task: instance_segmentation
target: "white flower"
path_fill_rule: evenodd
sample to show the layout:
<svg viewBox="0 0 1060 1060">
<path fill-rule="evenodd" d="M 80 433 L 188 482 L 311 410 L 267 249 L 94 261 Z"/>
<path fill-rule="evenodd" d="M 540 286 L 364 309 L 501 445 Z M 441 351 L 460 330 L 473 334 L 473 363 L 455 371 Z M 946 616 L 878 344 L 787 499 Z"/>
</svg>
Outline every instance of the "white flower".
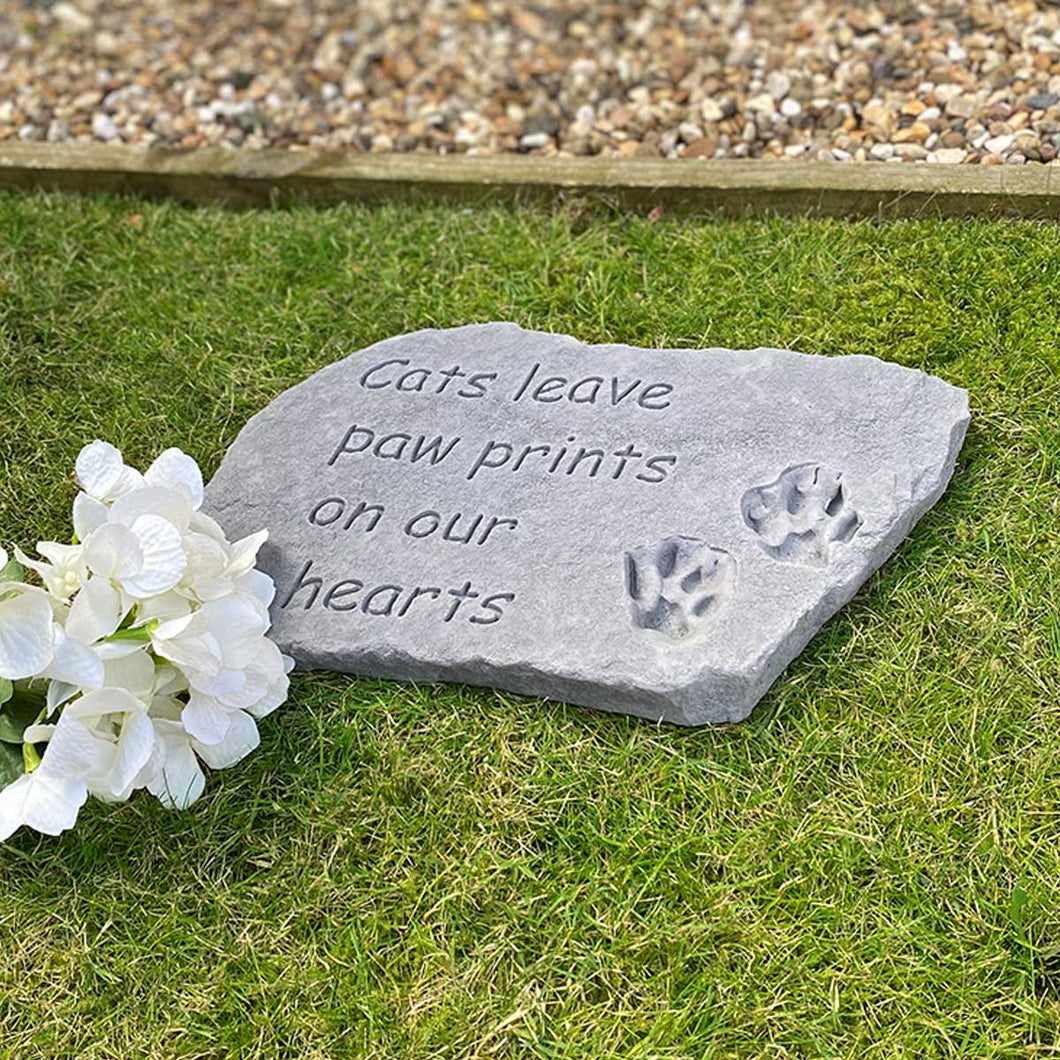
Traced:
<svg viewBox="0 0 1060 1060">
<path fill-rule="evenodd" d="M 272 709 L 280 689 L 286 690 L 284 661 L 278 650 L 265 636 L 269 623 L 266 609 L 256 597 L 244 595 L 209 602 L 190 615 L 161 624 L 152 632 L 152 643 L 156 654 L 169 660 L 187 676 L 191 691 L 190 701 L 183 713 L 183 724 L 193 737 L 206 744 L 217 744 L 224 740 L 232 721 L 231 712 L 243 710 L 263 714 Z"/>
<path fill-rule="evenodd" d="M 147 706 L 124 689 L 104 688 L 74 700 L 66 705 L 57 726 L 37 725 L 28 727 L 24 736 L 26 742 L 35 743 L 54 737 L 66 719 L 76 719 L 89 734 L 94 743 L 95 753 L 89 770 L 85 775 L 87 790 L 101 800 L 111 802 L 126 801 L 134 789 L 137 778 L 150 759 L 155 741 L 154 729 L 147 715 Z"/>
<path fill-rule="evenodd" d="M 120 497 L 143 484 L 143 478 L 138 471 L 125 465 L 120 451 L 108 443 L 97 440 L 83 447 L 77 458 L 74 470 L 83 489 L 74 500 L 73 517 L 75 532 L 80 541 L 85 541 L 91 531 L 105 520 L 107 507 Z"/>
<path fill-rule="evenodd" d="M 98 751 L 97 741 L 77 719 L 64 713 L 50 735 L 48 746 L 37 769 L 20 777 L 0 792 L 0 842 L 5 841 L 23 824 L 43 834 L 56 835 L 73 826 L 88 793 L 87 777 L 95 764 Z"/>
<path fill-rule="evenodd" d="M 16 557 L 23 567 L 35 571 L 41 578 L 50 594 L 60 600 L 67 601 L 81 586 L 81 562 L 83 549 L 82 545 L 65 545 L 57 542 L 39 541 L 36 547 L 39 554 L 43 556 L 46 562 L 35 561 L 29 558 L 19 549 L 15 549 Z"/>
<path fill-rule="evenodd" d="M 109 508 L 104 522 L 92 529 L 84 544 L 83 564 L 91 574 L 105 578 L 132 599 L 143 599 L 169 591 L 178 584 L 187 567 L 187 559 L 183 547 L 183 536 L 191 517 L 191 506 L 181 492 L 161 487 L 146 486 L 124 495 Z"/>
<path fill-rule="evenodd" d="M 72 826 L 88 793 L 108 802 L 127 800 L 136 789 L 147 787 L 166 806 L 184 808 L 204 790 L 203 764 L 217 770 L 235 764 L 259 744 L 256 720 L 285 701 L 292 662 L 268 639 L 269 609 L 276 591 L 272 579 L 255 567 L 265 530 L 232 544 L 215 521 L 200 511 L 204 493 L 202 475 L 195 461 L 178 449 L 166 449 L 143 475 L 125 465 L 118 449 L 97 440 L 84 448 L 76 461 L 81 490 L 74 502 L 75 545 L 38 541 L 39 561 L 16 550 L 17 561 L 41 578 L 44 588 L 14 580 L 0 581 L 0 678 L 7 682 L 38 678 L 48 683 L 39 718 L 22 734 L 26 745 L 46 744 L 39 765 L 0 792 L 0 842 L 23 824 L 52 835 Z M 0 547 L 0 570 L 7 565 L 8 553 Z"/>
<path fill-rule="evenodd" d="M 184 546 L 188 561 L 188 569 L 178 591 L 201 603 L 239 593 L 249 576 L 253 574 L 267 578 L 262 572 L 255 572 L 257 553 L 268 537 L 266 529 L 230 544 L 217 523 L 204 513 L 196 512 L 192 517 L 188 532 L 184 536 Z"/>
<path fill-rule="evenodd" d="M 124 464 L 120 451 L 110 444 L 96 440 L 83 448 L 77 459 L 76 473 L 83 490 L 74 500 L 75 533 L 80 541 L 85 541 L 91 532 L 105 521 L 107 508 L 126 495 L 146 485 L 171 490 L 181 495 L 191 509 L 196 510 L 201 505 L 204 491 L 201 473 L 194 460 L 176 448 L 166 449 L 143 475 Z"/>
<path fill-rule="evenodd" d="M 155 729 L 157 744 L 163 750 L 157 768 L 145 784 L 166 808 L 185 809 L 202 794 L 206 782 L 198 759 L 214 769 L 226 768 L 237 763 L 259 745 L 259 734 L 253 718 L 241 712 L 232 718 L 224 739 L 213 745 L 202 744 L 189 735 L 181 720 L 181 703 L 171 699 L 158 701 L 151 707 L 151 718 Z"/>
</svg>

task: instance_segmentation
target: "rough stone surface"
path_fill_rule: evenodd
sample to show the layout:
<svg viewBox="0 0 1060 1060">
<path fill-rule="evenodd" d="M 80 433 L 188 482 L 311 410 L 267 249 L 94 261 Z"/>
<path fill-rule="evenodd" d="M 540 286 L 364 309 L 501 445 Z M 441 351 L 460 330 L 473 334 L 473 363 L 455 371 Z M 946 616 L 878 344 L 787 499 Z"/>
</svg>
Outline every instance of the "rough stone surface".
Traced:
<svg viewBox="0 0 1060 1060">
<path fill-rule="evenodd" d="M 280 396 L 241 431 L 208 490 L 207 507 L 233 536 L 270 528 L 261 563 L 278 581 L 273 626 L 280 645 L 304 665 L 400 679 L 467 682 L 692 725 L 741 720 L 819 628 L 889 556 L 947 486 L 968 422 L 967 393 L 933 377 L 867 356 L 823 357 L 778 350 L 643 350 L 619 345 L 586 346 L 570 338 L 498 323 L 400 336 L 351 355 Z"/>
</svg>

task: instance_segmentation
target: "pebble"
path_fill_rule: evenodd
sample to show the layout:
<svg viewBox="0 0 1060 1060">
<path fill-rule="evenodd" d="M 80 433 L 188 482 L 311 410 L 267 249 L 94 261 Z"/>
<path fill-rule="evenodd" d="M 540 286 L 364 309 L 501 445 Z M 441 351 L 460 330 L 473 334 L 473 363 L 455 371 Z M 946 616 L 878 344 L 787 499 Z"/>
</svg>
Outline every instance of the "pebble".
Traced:
<svg viewBox="0 0 1060 1060">
<path fill-rule="evenodd" d="M 521 148 L 528 150 L 545 147 L 551 143 L 552 138 L 548 133 L 541 131 L 528 133 L 522 136 L 519 142 Z"/>
<path fill-rule="evenodd" d="M 108 115 L 101 113 L 97 113 L 92 117 L 91 126 L 93 135 L 98 139 L 105 141 L 111 141 L 119 138 L 119 131 L 113 120 Z"/>
<path fill-rule="evenodd" d="M 993 136 L 985 141 L 983 146 L 988 153 L 1003 155 L 1006 151 L 1012 147 L 1015 142 L 1015 136 L 1010 133 L 1006 133 Z"/>
<path fill-rule="evenodd" d="M 1060 134 L 1060 2 L 1024 0 L 866 4 L 819 0 L 807 8 L 765 0 L 654 0 L 649 6 L 630 0 L 543 0 L 537 6 L 511 0 L 455 4 L 450 0 L 269 0 L 258 7 L 190 0 L 174 5 L 108 4 L 93 0 L 0 0 L 0 139 L 295 148 L 312 146 L 351 151 L 599 154 L 629 157 L 823 158 L 845 164 L 888 162 L 1048 163 L 1056 160 Z"/>
<path fill-rule="evenodd" d="M 702 101 L 700 105 L 700 114 L 704 122 L 715 123 L 722 121 L 725 115 L 722 106 L 714 98 L 709 98 Z"/>
</svg>

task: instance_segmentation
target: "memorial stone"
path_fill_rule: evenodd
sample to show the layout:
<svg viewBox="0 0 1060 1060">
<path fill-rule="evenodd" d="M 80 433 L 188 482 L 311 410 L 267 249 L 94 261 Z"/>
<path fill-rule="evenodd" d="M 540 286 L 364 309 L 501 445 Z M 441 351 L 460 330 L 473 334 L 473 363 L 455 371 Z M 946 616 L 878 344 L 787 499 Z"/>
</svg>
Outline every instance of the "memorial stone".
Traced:
<svg viewBox="0 0 1060 1060">
<path fill-rule="evenodd" d="M 276 398 L 241 430 L 208 490 L 206 506 L 233 538 L 267 525 L 271 535 L 259 562 L 276 580 L 273 636 L 301 665 L 397 679 L 466 682 L 689 725 L 741 721 L 816 632 L 889 556 L 947 487 L 968 423 L 967 393 L 935 377 L 869 356 L 821 356 L 774 349 L 653 350 L 617 345 L 585 346 L 573 338 L 496 323 L 397 336 L 336 362 Z"/>
</svg>

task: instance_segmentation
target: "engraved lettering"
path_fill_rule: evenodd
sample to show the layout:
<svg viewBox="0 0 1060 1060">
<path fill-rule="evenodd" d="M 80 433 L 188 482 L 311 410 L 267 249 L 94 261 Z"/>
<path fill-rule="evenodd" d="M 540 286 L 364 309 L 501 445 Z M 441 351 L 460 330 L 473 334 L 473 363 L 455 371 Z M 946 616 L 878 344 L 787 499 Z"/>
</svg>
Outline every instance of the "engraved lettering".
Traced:
<svg viewBox="0 0 1060 1060">
<path fill-rule="evenodd" d="M 362 581 L 354 579 L 346 579 L 338 582 L 329 589 L 323 599 L 323 606 L 334 611 L 347 611 L 356 610 L 358 606 L 357 601 L 353 600 L 346 604 L 340 604 L 335 602 L 357 595 L 364 586 Z"/>
<path fill-rule="evenodd" d="M 309 610 L 315 602 L 318 594 L 323 585 L 322 579 L 317 577 L 306 578 L 314 562 L 310 559 L 304 565 L 296 581 L 289 591 L 285 599 L 281 605 L 281 609 L 286 609 L 302 589 L 311 587 L 311 593 L 304 609 Z"/>
<path fill-rule="evenodd" d="M 330 525 L 343 516 L 346 503 L 342 497 L 329 497 L 319 502 L 310 512 L 308 520 L 312 525 L 325 526 Z M 329 517 L 325 517 L 325 512 L 335 512 Z"/>
</svg>

